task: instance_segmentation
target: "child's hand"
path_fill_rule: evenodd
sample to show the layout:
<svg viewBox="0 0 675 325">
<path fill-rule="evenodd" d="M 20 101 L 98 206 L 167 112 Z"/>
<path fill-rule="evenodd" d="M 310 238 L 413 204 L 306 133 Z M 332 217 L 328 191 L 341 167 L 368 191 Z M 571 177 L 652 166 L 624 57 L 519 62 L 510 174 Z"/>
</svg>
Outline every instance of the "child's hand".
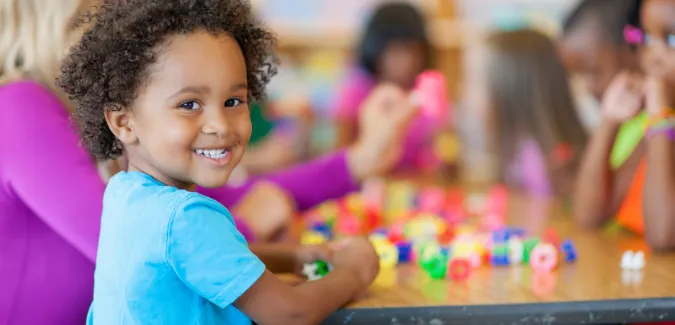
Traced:
<svg viewBox="0 0 675 325">
<path fill-rule="evenodd" d="M 376 88 L 364 102 L 359 117 L 359 137 L 349 151 L 349 165 L 353 175 L 360 181 L 367 177 L 388 172 L 399 161 L 401 154 L 401 146 L 403 134 L 408 124 L 417 112 L 417 108 L 410 103 L 409 95 L 400 88 L 390 84 L 384 84 Z"/>
<path fill-rule="evenodd" d="M 333 256 L 333 265 L 335 269 L 343 268 L 351 271 L 357 276 L 356 280 L 360 282 L 364 290 L 372 283 L 379 273 L 379 258 L 372 244 L 366 238 L 360 237 L 351 238 L 332 244 L 334 249 Z"/>
<path fill-rule="evenodd" d="M 623 122 L 635 116 L 642 108 L 644 95 L 643 91 L 642 80 L 639 76 L 625 72 L 618 75 L 611 83 L 603 96 L 602 107 L 603 117 L 614 122 Z"/>
<path fill-rule="evenodd" d="M 302 245 L 296 248 L 295 253 L 294 273 L 298 275 L 303 275 L 302 272 L 303 266 L 307 263 L 312 263 L 318 260 L 324 261 L 328 263 L 332 263 L 332 252 L 331 248 L 329 244 L 322 244 L 318 245 Z"/>
<path fill-rule="evenodd" d="M 645 81 L 644 85 L 644 89 L 646 108 L 647 113 L 651 116 L 658 116 L 666 110 L 669 103 L 667 101 L 665 87 L 664 83 L 662 79 L 657 77 L 648 76 Z"/>
<path fill-rule="evenodd" d="M 234 209 L 235 214 L 243 219 L 253 233 L 257 241 L 263 242 L 272 240 L 278 235 L 284 232 L 289 227 L 296 209 L 293 201 L 286 192 L 274 184 L 261 182 L 254 185 L 242 200 L 237 205 Z"/>
</svg>

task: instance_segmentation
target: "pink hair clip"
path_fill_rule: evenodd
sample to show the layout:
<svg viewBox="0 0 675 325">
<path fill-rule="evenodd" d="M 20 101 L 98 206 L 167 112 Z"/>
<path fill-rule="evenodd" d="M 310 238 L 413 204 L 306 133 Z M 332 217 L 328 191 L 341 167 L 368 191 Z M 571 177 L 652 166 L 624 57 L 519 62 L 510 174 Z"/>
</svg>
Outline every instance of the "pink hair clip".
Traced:
<svg viewBox="0 0 675 325">
<path fill-rule="evenodd" d="M 643 43 L 644 39 L 642 30 L 634 26 L 630 25 L 626 25 L 624 28 L 624 38 L 627 43 L 633 45 L 638 45 Z"/>
</svg>

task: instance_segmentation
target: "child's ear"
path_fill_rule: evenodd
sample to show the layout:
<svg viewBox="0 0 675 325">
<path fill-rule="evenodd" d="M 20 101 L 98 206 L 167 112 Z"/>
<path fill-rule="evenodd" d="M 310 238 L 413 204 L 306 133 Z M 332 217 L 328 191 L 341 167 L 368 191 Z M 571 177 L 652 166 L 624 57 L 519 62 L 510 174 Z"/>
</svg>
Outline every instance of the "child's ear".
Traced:
<svg viewBox="0 0 675 325">
<path fill-rule="evenodd" d="M 135 134 L 131 117 L 131 111 L 125 107 L 114 105 L 105 109 L 104 112 L 106 122 L 111 131 L 115 136 L 118 139 L 125 145 L 130 145 L 137 141 L 137 137 Z"/>
</svg>

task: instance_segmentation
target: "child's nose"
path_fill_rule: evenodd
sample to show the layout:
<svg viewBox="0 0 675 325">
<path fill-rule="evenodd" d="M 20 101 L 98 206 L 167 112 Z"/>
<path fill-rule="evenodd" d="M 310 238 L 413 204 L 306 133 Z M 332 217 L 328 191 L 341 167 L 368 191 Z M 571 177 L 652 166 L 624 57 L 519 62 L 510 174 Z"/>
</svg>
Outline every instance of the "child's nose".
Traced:
<svg viewBox="0 0 675 325">
<path fill-rule="evenodd" d="M 213 109 L 208 114 L 204 114 L 205 121 L 202 128 L 202 133 L 206 134 L 215 135 L 221 137 L 225 135 L 230 127 L 229 120 L 226 115 L 223 109 Z"/>
</svg>

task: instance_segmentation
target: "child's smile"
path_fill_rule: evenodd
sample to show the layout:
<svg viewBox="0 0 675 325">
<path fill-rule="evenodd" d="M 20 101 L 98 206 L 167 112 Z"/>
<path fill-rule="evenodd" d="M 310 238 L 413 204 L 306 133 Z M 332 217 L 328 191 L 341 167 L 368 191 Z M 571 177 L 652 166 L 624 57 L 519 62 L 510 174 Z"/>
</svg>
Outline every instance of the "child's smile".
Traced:
<svg viewBox="0 0 675 325">
<path fill-rule="evenodd" d="M 218 148 L 212 149 L 207 148 L 203 149 L 195 149 L 194 151 L 198 156 L 202 157 L 211 163 L 218 166 L 222 166 L 227 165 L 227 163 L 231 161 L 231 148 Z"/>
<path fill-rule="evenodd" d="M 251 133 L 251 124 L 249 115 L 247 78 L 245 61 L 237 41 L 225 34 L 215 35 L 200 30 L 188 34 L 172 36 L 165 45 L 160 46 L 156 64 L 150 68 L 147 82 L 139 87 L 140 91 L 131 108 L 109 114 L 108 122 L 124 145 L 125 151 L 129 159 L 129 170 L 142 171 L 168 185 L 186 189 L 194 184 L 206 187 L 217 187 L 225 184 L 232 171 L 242 158 Z"/>
</svg>

